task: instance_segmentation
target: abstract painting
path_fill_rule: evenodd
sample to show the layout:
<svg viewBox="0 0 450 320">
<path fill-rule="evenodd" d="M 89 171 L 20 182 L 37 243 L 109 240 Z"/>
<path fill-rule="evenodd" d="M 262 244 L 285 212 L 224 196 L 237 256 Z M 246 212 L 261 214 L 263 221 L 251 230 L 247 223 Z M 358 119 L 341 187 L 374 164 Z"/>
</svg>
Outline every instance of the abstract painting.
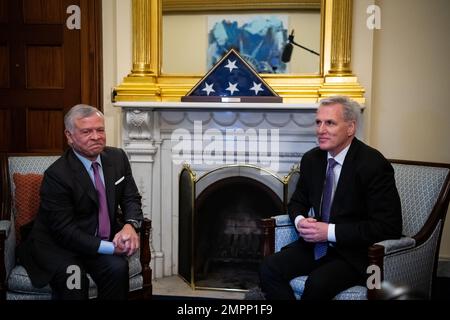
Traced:
<svg viewBox="0 0 450 320">
<path fill-rule="evenodd" d="M 237 15 L 224 17 L 217 15 L 212 15 L 208 17 L 208 37 L 207 70 L 211 69 L 213 65 L 219 61 L 229 49 L 234 48 L 258 73 L 287 73 L 286 64 L 281 61 L 282 50 L 288 39 L 288 31 L 287 29 L 288 15 Z"/>
</svg>

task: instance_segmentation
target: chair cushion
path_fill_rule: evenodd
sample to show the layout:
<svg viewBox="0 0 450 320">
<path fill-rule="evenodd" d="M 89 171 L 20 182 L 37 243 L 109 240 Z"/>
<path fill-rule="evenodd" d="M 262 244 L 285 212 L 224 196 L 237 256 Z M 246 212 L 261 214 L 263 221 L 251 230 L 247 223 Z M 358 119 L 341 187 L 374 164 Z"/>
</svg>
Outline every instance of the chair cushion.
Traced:
<svg viewBox="0 0 450 320">
<path fill-rule="evenodd" d="M 13 173 L 13 177 L 15 188 L 14 196 L 15 202 L 14 202 L 16 213 L 15 221 L 16 239 L 16 246 L 20 243 L 22 235 L 21 230 L 22 226 L 27 224 L 34 220 L 39 208 L 40 198 L 39 192 L 43 177 L 42 174 L 29 173 L 27 174 Z"/>
<path fill-rule="evenodd" d="M 360 286 L 354 286 L 341 292 L 334 297 L 334 300 L 367 300 L 367 288 Z M 305 283 L 307 279 L 307 276 L 302 276 L 294 278 L 289 282 L 294 292 L 296 299 L 300 300 L 304 290 Z"/>
<path fill-rule="evenodd" d="M 337 295 L 335 296 L 334 300 L 367 300 L 367 288 L 363 286 L 354 286 L 352 287 L 347 289 L 341 292 Z"/>
<path fill-rule="evenodd" d="M 7 293 L 7 300 L 50 300 L 52 297 L 51 287 L 48 285 L 42 288 L 36 288 L 32 285 L 27 273 L 23 266 L 17 265 L 12 271 L 8 281 L 9 289 Z M 130 275 L 130 291 L 140 290 L 143 286 L 143 279 L 141 274 L 137 274 L 133 276 Z M 88 273 L 89 285 L 89 297 L 94 299 L 97 295 L 97 287 Z M 131 264 L 134 264 L 133 259 L 130 263 L 130 271 L 132 270 Z"/>
<path fill-rule="evenodd" d="M 27 272 L 24 267 L 20 265 L 16 265 L 11 272 L 8 281 L 8 287 L 10 291 L 25 293 L 38 294 L 51 294 L 51 289 L 49 285 L 42 288 L 35 288 L 32 284 Z"/>
<path fill-rule="evenodd" d="M 22 295 L 26 294 L 37 295 L 36 299 L 46 299 L 39 296 L 46 295 L 50 299 L 52 290 L 49 285 L 42 288 L 37 288 L 33 286 L 27 272 L 24 267 L 20 265 L 16 265 L 13 269 L 8 279 L 8 286 L 9 290 L 18 293 Z M 139 250 L 135 254 L 130 257 L 128 262 L 129 266 L 130 284 L 130 291 L 136 290 L 142 288 L 142 283 L 143 283 L 141 274 L 142 270 L 141 263 L 139 259 Z M 89 283 L 89 296 L 92 297 L 97 295 L 97 289 L 94 282 L 88 273 Z"/>
<path fill-rule="evenodd" d="M 295 296 L 297 300 L 300 300 L 303 293 L 304 288 L 307 277 L 308 276 L 301 276 L 295 278 L 290 281 L 290 285 L 294 292 Z"/>
</svg>

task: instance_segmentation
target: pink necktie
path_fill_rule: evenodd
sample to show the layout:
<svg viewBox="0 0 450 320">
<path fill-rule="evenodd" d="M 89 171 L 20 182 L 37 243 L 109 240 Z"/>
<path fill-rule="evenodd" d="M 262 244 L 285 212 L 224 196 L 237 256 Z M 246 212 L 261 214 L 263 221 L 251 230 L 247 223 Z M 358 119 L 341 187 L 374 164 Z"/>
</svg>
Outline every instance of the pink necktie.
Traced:
<svg viewBox="0 0 450 320">
<path fill-rule="evenodd" d="M 98 195 L 99 206 L 98 227 L 98 234 L 101 238 L 101 239 L 105 240 L 109 239 L 110 233 L 110 221 L 108 211 L 105 187 L 101 179 L 99 172 L 99 163 L 93 161 L 92 166 L 94 173 L 94 177 L 95 185 Z"/>
<path fill-rule="evenodd" d="M 328 166 L 323 192 L 322 198 L 321 219 L 322 222 L 329 222 L 332 200 L 332 196 L 334 180 L 334 173 L 333 169 L 337 163 L 332 157 L 328 161 Z M 315 258 L 316 260 L 326 255 L 327 250 L 328 246 L 328 242 L 321 242 L 316 244 L 314 250 Z"/>
</svg>

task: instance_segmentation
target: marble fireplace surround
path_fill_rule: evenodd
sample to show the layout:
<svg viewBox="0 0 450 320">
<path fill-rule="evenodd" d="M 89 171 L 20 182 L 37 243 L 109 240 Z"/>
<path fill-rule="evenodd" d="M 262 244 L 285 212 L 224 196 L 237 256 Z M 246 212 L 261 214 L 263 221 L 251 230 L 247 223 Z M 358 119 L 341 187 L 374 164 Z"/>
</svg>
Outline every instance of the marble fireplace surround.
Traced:
<svg viewBox="0 0 450 320">
<path fill-rule="evenodd" d="M 144 215 L 152 220 L 152 233 L 150 238 L 152 251 L 152 261 L 153 277 L 160 278 L 178 274 L 178 179 L 183 163 L 188 163 L 198 178 L 211 171 L 229 165 L 254 165 L 271 171 L 281 178 L 287 174 L 293 166 L 297 165 L 303 153 L 317 145 L 315 135 L 315 114 L 318 104 L 256 103 L 214 103 L 172 102 L 118 102 L 113 105 L 122 109 L 122 146 L 128 154 L 136 182 L 142 196 Z M 211 149 L 212 141 L 204 138 L 209 133 L 216 137 L 224 136 L 224 150 L 229 150 L 225 140 L 229 139 L 225 132 L 240 132 L 256 134 L 258 141 L 267 136 L 271 143 L 276 142 L 276 148 L 267 141 L 267 152 L 263 152 L 260 144 L 252 145 L 248 144 L 242 152 L 237 149 L 212 158 L 205 150 Z M 179 160 L 181 141 L 180 136 L 190 136 L 192 148 L 190 154 L 184 153 L 184 161 Z M 239 175 L 240 170 L 224 170 L 231 173 L 218 178 L 225 178 L 233 175 Z M 261 161 L 259 155 L 263 154 L 272 156 L 270 161 Z M 252 177 L 260 181 L 262 177 Z M 255 145 L 259 150 L 254 150 Z"/>
</svg>

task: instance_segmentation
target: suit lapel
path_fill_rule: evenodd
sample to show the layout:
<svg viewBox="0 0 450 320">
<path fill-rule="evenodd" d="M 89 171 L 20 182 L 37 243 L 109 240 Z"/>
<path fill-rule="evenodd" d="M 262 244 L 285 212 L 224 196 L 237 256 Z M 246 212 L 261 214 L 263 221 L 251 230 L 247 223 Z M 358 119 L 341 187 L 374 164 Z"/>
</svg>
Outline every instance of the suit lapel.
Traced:
<svg viewBox="0 0 450 320">
<path fill-rule="evenodd" d="M 321 218 L 321 203 L 322 195 L 324 184 L 326 172 L 327 162 L 327 151 L 321 151 L 317 159 L 317 166 L 313 166 L 314 170 L 313 174 L 314 192 L 313 194 L 318 195 L 315 197 L 313 206 L 314 206 L 315 215 Z"/>
<path fill-rule="evenodd" d="M 72 169 L 74 173 L 75 178 L 82 187 L 83 191 L 84 189 L 88 195 L 96 204 L 98 207 L 98 198 L 96 190 L 94 185 L 88 173 L 83 165 L 73 152 L 72 150 L 69 150 L 68 160 L 69 164 Z"/>
<path fill-rule="evenodd" d="M 359 144 L 359 142 L 355 137 L 351 144 L 348 152 L 344 160 L 344 163 L 341 170 L 338 183 L 336 187 L 335 193 L 332 206 L 331 213 L 332 214 L 337 211 L 338 212 L 339 203 L 341 203 L 342 198 L 347 188 L 352 182 L 354 178 L 352 173 L 355 169 L 355 162 L 354 162 Z"/>
<path fill-rule="evenodd" d="M 101 155 L 101 159 L 103 167 L 103 171 L 105 183 L 106 193 L 108 205 L 108 211 L 111 219 L 114 213 L 115 195 L 115 184 L 114 186 L 115 177 L 113 163 L 113 161 L 108 154 L 104 151 Z"/>
</svg>

